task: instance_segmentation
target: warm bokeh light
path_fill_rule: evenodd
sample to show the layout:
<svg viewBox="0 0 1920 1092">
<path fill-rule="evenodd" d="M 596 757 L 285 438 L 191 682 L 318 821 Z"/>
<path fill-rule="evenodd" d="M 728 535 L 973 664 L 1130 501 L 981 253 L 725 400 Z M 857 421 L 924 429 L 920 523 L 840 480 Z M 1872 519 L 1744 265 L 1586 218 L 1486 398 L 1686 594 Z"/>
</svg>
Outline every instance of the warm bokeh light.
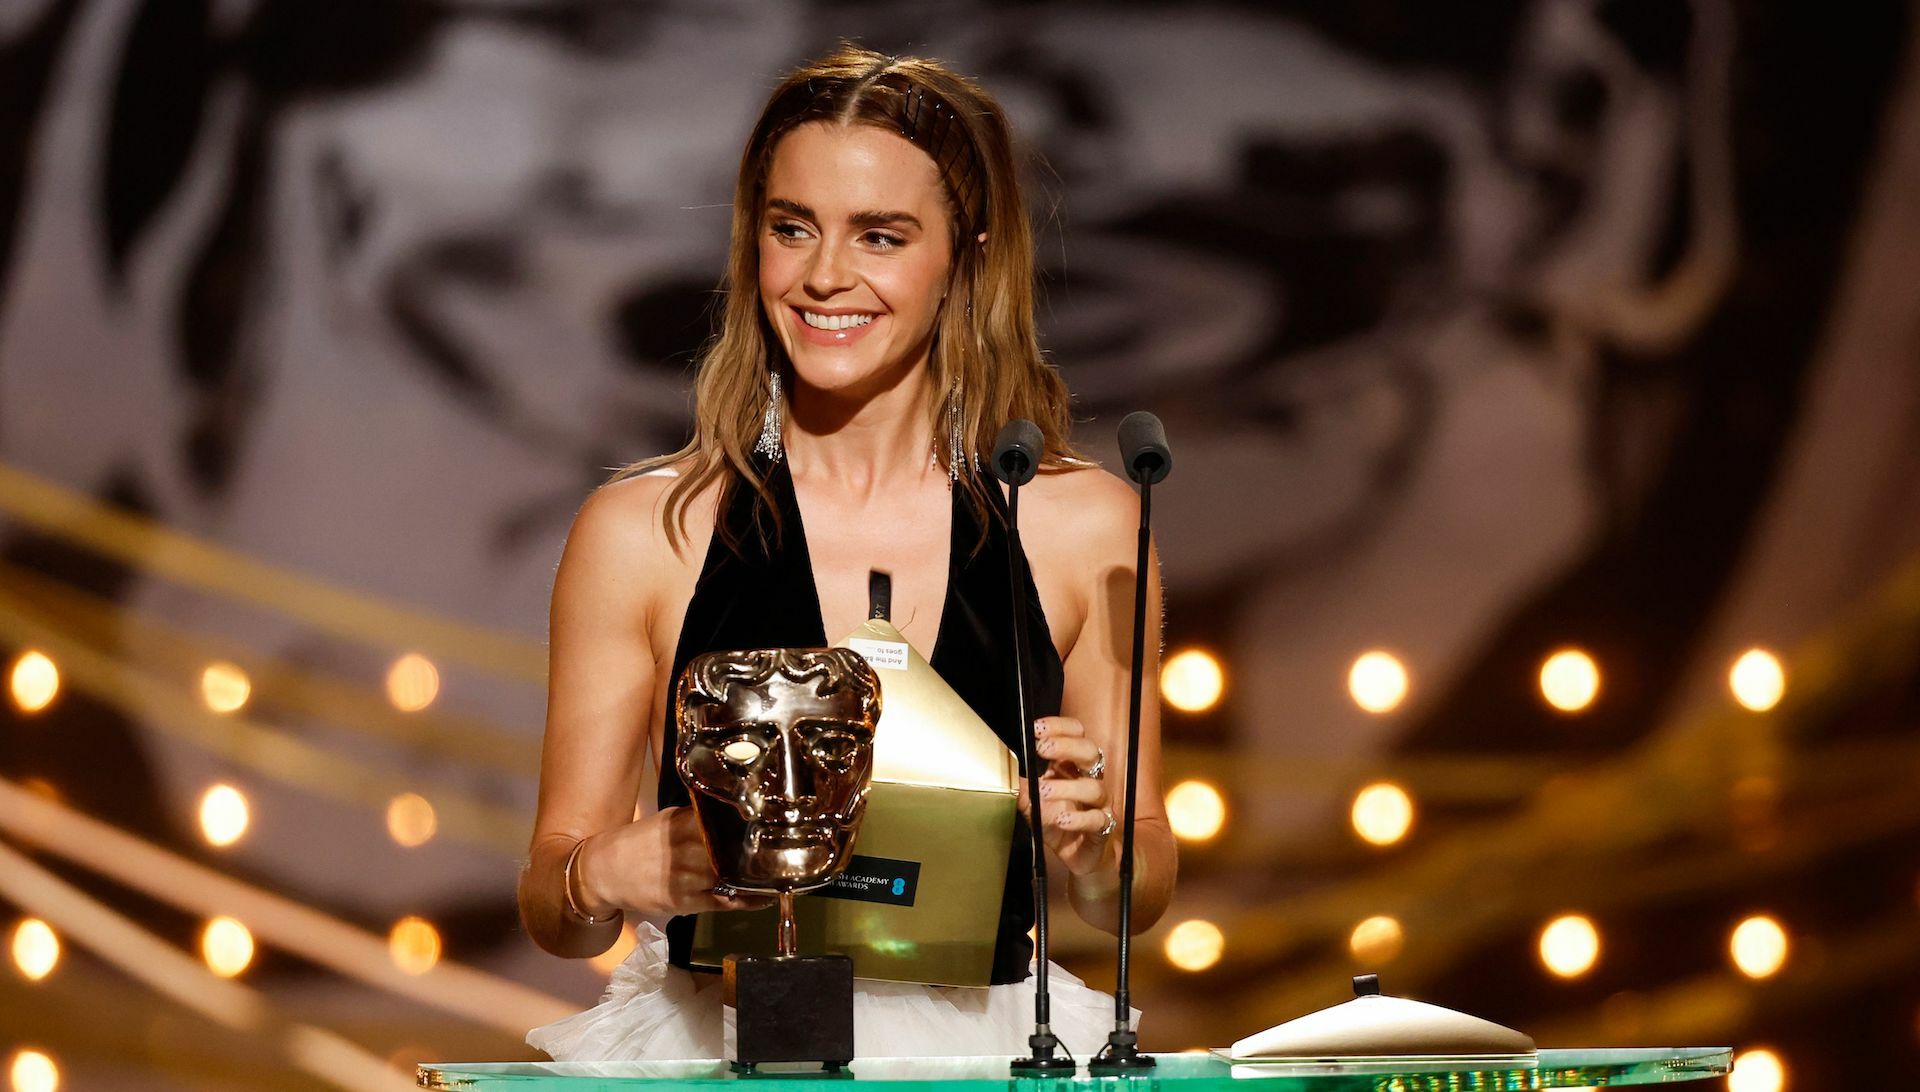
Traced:
<svg viewBox="0 0 1920 1092">
<path fill-rule="evenodd" d="M 1172 655 L 1162 667 L 1160 678 L 1161 694 L 1168 704 L 1184 712 L 1204 712 L 1217 704 L 1223 694 L 1225 683 L 1224 671 L 1219 661 L 1210 653 L 1197 649 L 1187 649 Z"/>
<path fill-rule="evenodd" d="M 441 936 L 432 924 L 417 916 L 408 916 L 395 923 L 389 935 L 389 951 L 395 965 L 408 974 L 419 975 L 431 970 L 440 959 L 442 948 Z"/>
<path fill-rule="evenodd" d="M 1388 963 L 1400 954 L 1404 941 L 1403 927 L 1395 917 L 1377 914 L 1360 922 L 1352 931 L 1349 938 L 1349 948 L 1355 959 L 1370 966 Z"/>
<path fill-rule="evenodd" d="M 420 795 L 410 792 L 394 796 L 388 806 L 386 814 L 387 828 L 394 841 L 405 847 L 419 846 L 431 839 L 437 830 L 437 819 L 435 810 L 430 802 Z"/>
<path fill-rule="evenodd" d="M 43 980 L 56 966 L 61 953 L 61 946 L 57 935 L 47 923 L 37 918 L 29 917 L 21 920 L 14 929 L 10 946 L 12 958 L 17 971 L 30 981 Z"/>
<path fill-rule="evenodd" d="M 1374 713 L 1387 713 L 1398 707 L 1409 690 L 1409 676 L 1403 664 L 1390 653 L 1378 650 L 1363 653 L 1353 663 L 1348 676 L 1349 691 L 1354 701 L 1364 710 Z"/>
<path fill-rule="evenodd" d="M 9 688 L 12 701 L 21 712 L 31 714 L 44 710 L 58 694 L 61 680 L 58 669 L 51 659 L 37 650 L 27 650 L 16 658 L 9 673 Z"/>
<path fill-rule="evenodd" d="M 424 709 L 434 701 L 439 691 L 440 681 L 438 671 L 430 661 L 416 653 L 407 653 L 396 660 L 389 669 L 386 680 L 388 697 L 394 706 L 404 712 L 416 712 Z"/>
<path fill-rule="evenodd" d="M 38 1050 L 22 1049 L 15 1054 L 10 1069 L 11 1092 L 56 1092 L 59 1086 L 59 1070 L 52 1058 Z"/>
<path fill-rule="evenodd" d="M 1576 712 L 1585 709 L 1594 701 L 1600 686 L 1600 674 L 1597 664 L 1588 654 L 1578 649 L 1569 648 L 1556 651 L 1544 661 L 1540 670 L 1539 680 L 1541 692 L 1546 701 L 1556 709 L 1566 712 Z"/>
<path fill-rule="evenodd" d="M 1581 915 L 1571 914 L 1556 918 L 1541 931 L 1538 944 L 1539 956 L 1549 971 L 1559 977 L 1572 978 L 1585 974 L 1597 962 L 1600 946 L 1600 938 L 1597 929 L 1591 920 Z"/>
<path fill-rule="evenodd" d="M 1204 780 L 1185 780 L 1172 787 L 1167 794 L 1165 802 L 1170 826 L 1176 837 L 1189 842 L 1203 842 L 1214 838 L 1224 826 L 1226 811 L 1224 798 L 1216 787 Z"/>
<path fill-rule="evenodd" d="M 202 673 L 200 683 L 202 698 L 209 709 L 218 713 L 229 713 L 237 711 L 245 705 L 251 693 L 251 682 L 245 671 L 236 665 L 225 662 L 215 662 L 207 666 Z"/>
<path fill-rule="evenodd" d="M 212 846 L 221 847 L 232 845 L 244 835 L 250 823 L 249 804 L 244 794 L 232 786 L 223 783 L 212 786 L 203 794 L 199 809 L 199 821 L 203 835 Z"/>
<path fill-rule="evenodd" d="M 613 945 L 598 955 L 591 957 L 590 963 L 600 973 L 610 975 L 627 957 L 637 946 L 637 935 L 633 924 L 624 924 Z"/>
<path fill-rule="evenodd" d="M 1732 1070 L 1727 1079 L 1728 1092 L 1781 1092 L 1786 1086 L 1786 1068 L 1784 1062 L 1773 1050 L 1755 1049 L 1736 1053 Z"/>
<path fill-rule="evenodd" d="M 1756 979 L 1766 978 L 1778 972 L 1787 960 L 1790 939 L 1781 924 L 1773 917 L 1766 915 L 1753 915 L 1741 921 L 1731 933 L 1729 947 L 1734 964 L 1743 974 Z"/>
<path fill-rule="evenodd" d="M 209 968 L 223 977 L 235 977 L 251 964 L 254 952 L 254 941 L 251 933 L 242 923 L 232 917 L 220 916 L 209 921 L 201 933 L 201 954 Z"/>
<path fill-rule="evenodd" d="M 1783 698 L 1786 683 L 1784 669 L 1778 658 L 1769 651 L 1757 647 L 1748 650 L 1735 661 L 1729 672 L 1729 686 L 1736 700 L 1747 709 L 1761 713 L 1771 709 Z"/>
<path fill-rule="evenodd" d="M 1356 794 L 1351 811 L 1352 826 L 1360 837 L 1371 844 L 1382 846 L 1394 844 L 1406 836 L 1414 820 L 1414 804 L 1408 793 L 1398 785 L 1388 782 L 1367 785 Z"/>
<path fill-rule="evenodd" d="M 1218 927 L 1209 921 L 1195 919 L 1181 922 L 1171 930 L 1165 940 L 1164 949 L 1167 960 L 1181 970 L 1192 972 L 1202 971 L 1218 963 L 1224 950 L 1224 935 Z"/>
</svg>

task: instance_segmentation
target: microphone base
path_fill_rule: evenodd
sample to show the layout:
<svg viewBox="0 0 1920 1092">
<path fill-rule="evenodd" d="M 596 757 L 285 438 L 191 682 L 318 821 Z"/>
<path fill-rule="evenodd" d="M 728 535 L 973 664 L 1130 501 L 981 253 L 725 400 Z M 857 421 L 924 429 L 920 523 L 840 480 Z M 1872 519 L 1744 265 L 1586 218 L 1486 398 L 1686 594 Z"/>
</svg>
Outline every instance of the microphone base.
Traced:
<svg viewBox="0 0 1920 1092">
<path fill-rule="evenodd" d="M 1036 1077 L 1056 1077 L 1070 1075 L 1077 1071 L 1078 1065 L 1069 1058 L 1055 1056 L 1060 1047 L 1058 1037 L 1049 1032 L 1035 1034 L 1029 1037 L 1031 1056 L 1010 1062 L 1010 1071 L 1013 1076 Z"/>
<path fill-rule="evenodd" d="M 1153 1069 L 1156 1065 L 1155 1059 L 1138 1051 L 1136 1034 L 1130 1030 L 1110 1032 L 1108 1043 L 1088 1064 L 1089 1074 L 1097 1076 L 1117 1076 Z"/>
</svg>

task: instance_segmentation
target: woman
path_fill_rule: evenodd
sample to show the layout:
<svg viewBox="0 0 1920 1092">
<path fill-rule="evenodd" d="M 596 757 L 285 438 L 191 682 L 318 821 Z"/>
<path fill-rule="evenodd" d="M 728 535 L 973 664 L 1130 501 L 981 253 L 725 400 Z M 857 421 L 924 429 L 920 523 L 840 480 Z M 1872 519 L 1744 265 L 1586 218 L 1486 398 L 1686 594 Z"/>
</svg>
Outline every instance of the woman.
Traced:
<svg viewBox="0 0 1920 1092">
<path fill-rule="evenodd" d="M 1066 389 L 1040 355 L 1033 325 L 1032 241 L 1003 112 L 982 90 L 935 63 L 846 48 L 789 76 L 774 93 L 747 143 L 737 185 L 723 326 L 698 367 L 695 439 L 682 451 L 626 469 L 591 497 L 575 519 L 555 581 L 550 632 L 550 693 L 538 817 L 518 900 L 529 935 L 556 956 L 589 957 L 612 945 L 625 915 L 642 938 L 596 1008 L 531 1033 L 528 1041 L 561 1059 L 719 1056 L 720 1018 L 715 977 L 685 971 L 694 914 L 756 905 L 720 890 L 671 761 L 670 683 L 690 657 L 715 648 L 820 646 L 866 619 L 869 571 L 891 573 L 895 624 L 1014 750 L 1010 586 L 1001 494 L 977 466 L 1004 421 L 1033 419 L 1047 440 L 1043 471 L 1023 492 L 1022 532 L 1029 565 L 1029 697 L 1039 714 L 1045 846 L 1067 871 L 1070 904 L 1087 923 L 1117 931 L 1118 798 L 1108 787 L 1123 783 L 1137 499 L 1129 487 L 1071 452 Z M 1030 857 L 1024 828 L 1015 834 L 990 991 L 860 982 L 855 1032 L 862 1054 L 1021 1053 L 1033 1023 L 1029 989 Z M 1143 711 L 1133 922 L 1145 929 L 1166 909 L 1176 852 L 1161 804 L 1157 714 Z M 1079 1057 L 1097 1050 L 1111 1024 L 1111 1000 L 1057 974 L 1052 1024 Z M 635 819 L 637 790 L 649 759 L 662 770 L 656 809 Z M 1158 580 L 1150 580 L 1149 617 L 1158 617 Z"/>
</svg>

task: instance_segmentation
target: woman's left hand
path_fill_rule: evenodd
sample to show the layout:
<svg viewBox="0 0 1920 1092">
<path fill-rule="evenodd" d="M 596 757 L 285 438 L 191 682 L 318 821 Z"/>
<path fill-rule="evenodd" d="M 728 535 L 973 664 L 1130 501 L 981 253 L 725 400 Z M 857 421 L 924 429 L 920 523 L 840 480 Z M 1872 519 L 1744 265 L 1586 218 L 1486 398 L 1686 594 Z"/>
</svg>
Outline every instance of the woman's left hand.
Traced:
<svg viewBox="0 0 1920 1092">
<path fill-rule="evenodd" d="M 1102 870 L 1109 860 L 1108 846 L 1118 821 L 1102 779 L 1107 760 L 1101 748 L 1087 737 L 1083 723 L 1073 718 L 1053 715 L 1035 721 L 1039 758 L 1047 764 L 1040 781 L 1044 842 L 1074 874 L 1083 875 Z M 1028 790 L 1022 778 L 1017 804 L 1021 815 L 1029 815 Z"/>
</svg>

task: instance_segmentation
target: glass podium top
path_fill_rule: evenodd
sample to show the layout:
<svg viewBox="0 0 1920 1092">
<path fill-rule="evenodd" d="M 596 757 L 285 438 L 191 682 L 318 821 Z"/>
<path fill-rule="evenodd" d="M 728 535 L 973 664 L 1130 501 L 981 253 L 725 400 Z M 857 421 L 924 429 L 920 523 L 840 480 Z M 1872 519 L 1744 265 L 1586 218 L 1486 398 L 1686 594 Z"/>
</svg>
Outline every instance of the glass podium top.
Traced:
<svg viewBox="0 0 1920 1092">
<path fill-rule="evenodd" d="M 1726 1074 L 1731 1068 L 1731 1049 L 1712 1047 L 1567 1050 L 1543 1049 L 1532 1055 L 1239 1062 L 1201 1053 L 1155 1055 L 1157 1066 L 1132 1077 L 1112 1077 L 1010 1078 L 1007 1058 L 862 1058 L 840 1073 L 783 1071 L 736 1074 L 725 1061 L 437 1063 L 420 1065 L 417 1082 L 423 1088 L 512 1092 L 608 1092 L 645 1089 L 649 1092 L 749 1092 L 738 1081 L 788 1087 L 764 1092 L 823 1092 L 822 1084 L 857 1083 L 863 1092 L 1040 1092 L 1111 1092 L 1115 1082 L 1128 1082 L 1143 1092 L 1256 1092 L 1289 1092 L 1482 1092 L 1645 1085 L 1700 1080 Z"/>
</svg>

